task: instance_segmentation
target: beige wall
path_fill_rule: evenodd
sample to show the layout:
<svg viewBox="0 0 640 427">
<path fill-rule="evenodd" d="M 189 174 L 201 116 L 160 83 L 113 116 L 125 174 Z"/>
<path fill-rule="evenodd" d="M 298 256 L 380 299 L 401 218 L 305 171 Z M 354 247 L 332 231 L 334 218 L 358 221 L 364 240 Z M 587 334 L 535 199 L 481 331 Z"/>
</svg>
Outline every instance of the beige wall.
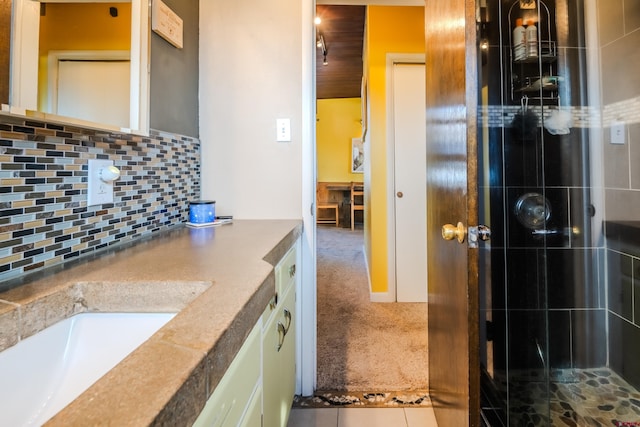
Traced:
<svg viewBox="0 0 640 427">
<path fill-rule="evenodd" d="M 200 2 L 200 135 L 202 146 L 202 180 L 203 198 L 216 200 L 216 212 L 220 215 L 232 215 L 238 219 L 281 219 L 302 218 L 302 113 L 303 109 L 302 6 L 298 0 L 265 0 L 261 1 L 239 0 L 209 0 Z M 290 118 L 292 142 L 276 142 L 276 118 Z"/>
<path fill-rule="evenodd" d="M 640 18 L 640 2 L 624 0 L 598 0 L 597 4 L 600 48 L 604 138 L 604 153 L 603 164 L 605 195 L 605 216 L 607 220 L 637 220 L 640 215 L 640 170 L 637 166 L 640 162 L 640 71 Z M 625 123 L 626 141 L 624 145 L 611 145 L 611 124 L 614 120 Z"/>
</svg>

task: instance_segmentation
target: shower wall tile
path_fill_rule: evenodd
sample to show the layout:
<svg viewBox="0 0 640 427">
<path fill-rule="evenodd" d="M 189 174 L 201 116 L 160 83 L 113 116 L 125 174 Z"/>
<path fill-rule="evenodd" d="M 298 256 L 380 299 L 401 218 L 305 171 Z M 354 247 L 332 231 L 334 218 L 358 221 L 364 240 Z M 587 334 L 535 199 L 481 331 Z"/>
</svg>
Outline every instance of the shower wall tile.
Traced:
<svg viewBox="0 0 640 427">
<path fill-rule="evenodd" d="M 633 322 L 636 326 L 640 327 L 640 260 L 636 258 L 633 261 L 633 298 L 634 303 L 633 306 L 634 307 Z"/>
<path fill-rule="evenodd" d="M 508 309 L 520 309 L 524 310 L 543 309 L 546 307 L 546 302 L 545 269 L 544 271 L 545 260 L 544 253 L 539 249 L 532 248 L 528 249 L 507 249 L 506 254 L 508 261 L 506 268 L 507 275 L 506 302 Z M 502 296 L 499 292 L 496 297 Z"/>
<path fill-rule="evenodd" d="M 607 253 L 608 279 L 608 294 L 609 310 L 630 321 L 633 321 L 633 262 L 631 257 L 621 253 L 610 250 Z"/>
<path fill-rule="evenodd" d="M 636 97 L 640 95 L 640 75 L 637 71 L 640 67 L 640 50 L 636 47 L 640 45 L 640 31 L 636 31 L 601 48 L 601 76 L 603 84 L 602 91 L 603 103 L 608 104 L 627 99 Z"/>
<path fill-rule="evenodd" d="M 557 42 L 560 47 L 584 47 L 585 43 L 584 34 L 585 36 L 584 19 L 576 19 L 574 18 L 584 16 L 584 0 L 556 0 L 556 9 L 555 18 L 557 30 Z"/>
<path fill-rule="evenodd" d="M 640 389 L 640 365 L 638 362 L 638 356 L 640 353 L 640 329 L 627 321 L 619 317 L 612 313 L 609 313 L 609 361 L 611 368 L 637 389 Z"/>
<path fill-rule="evenodd" d="M 634 190 L 634 191 L 605 188 L 605 215 L 607 221 L 631 221 L 638 220 L 638 212 L 640 212 L 640 191 Z"/>
<path fill-rule="evenodd" d="M 598 310 L 571 310 L 571 321 L 572 353 L 573 357 L 572 364 L 572 368 L 588 368 L 606 366 L 607 360 L 607 347 L 602 344 L 606 342 L 606 310 L 602 309 Z"/>
<path fill-rule="evenodd" d="M 599 289 L 595 282 L 595 255 L 591 248 L 585 249 L 549 249 L 547 260 L 547 287 L 548 305 L 550 309 L 600 308 L 600 300 Z M 573 268 L 565 268 L 570 265 Z"/>
<path fill-rule="evenodd" d="M 186 221 L 188 212 L 188 201 L 200 196 L 200 143 L 197 139 L 154 131 L 148 137 L 83 128 L 0 114 L 0 281 L 96 252 L 109 246 L 146 236 Z M 121 178 L 114 183 L 114 203 L 87 207 L 87 164 L 89 159 L 112 159 L 121 172 Z"/>
<path fill-rule="evenodd" d="M 619 38 L 624 35 L 624 25 L 623 0 L 609 0 L 596 2 L 597 6 L 600 44 L 602 46 L 606 45 Z"/>
<path fill-rule="evenodd" d="M 634 165 L 634 167 L 630 168 L 630 187 L 636 190 L 640 190 L 640 167 L 637 166 L 640 165 L 640 123 L 628 123 L 628 135 L 629 157 L 629 164 Z"/>
<path fill-rule="evenodd" d="M 550 310 L 548 314 L 549 329 L 548 333 L 549 343 L 549 364 L 550 368 L 555 369 L 570 368 L 572 364 L 571 355 L 572 355 L 571 328 L 571 310 Z"/>
<path fill-rule="evenodd" d="M 558 312 L 558 317 L 554 318 L 553 331 L 548 330 L 551 319 L 551 313 L 549 313 L 549 321 L 547 321 L 547 313 L 542 310 L 508 310 L 508 360 L 510 369 L 541 369 L 545 367 L 547 351 L 546 346 L 548 333 L 554 333 L 553 342 L 550 335 L 550 347 L 554 347 L 554 353 L 560 357 L 570 351 L 570 340 L 562 338 L 568 338 L 570 321 L 568 312 Z M 559 337 L 556 342 L 556 336 Z M 542 351 L 542 359 L 540 353 Z"/>
<path fill-rule="evenodd" d="M 570 233 L 571 247 L 575 248 L 588 247 L 594 246 L 591 223 L 595 208 L 591 202 L 591 189 L 583 187 L 575 187 L 569 189 L 569 202 L 570 220 L 568 233 Z"/>
<path fill-rule="evenodd" d="M 640 0 L 624 0 L 624 23 L 625 33 L 629 33 L 634 31 L 640 28 Z"/>
</svg>

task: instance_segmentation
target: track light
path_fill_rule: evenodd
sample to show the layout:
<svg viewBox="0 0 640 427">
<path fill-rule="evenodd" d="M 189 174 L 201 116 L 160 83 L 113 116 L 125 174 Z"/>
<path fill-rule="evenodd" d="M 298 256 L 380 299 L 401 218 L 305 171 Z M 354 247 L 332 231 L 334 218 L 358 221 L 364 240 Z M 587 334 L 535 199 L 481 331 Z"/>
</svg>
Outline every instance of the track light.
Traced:
<svg viewBox="0 0 640 427">
<path fill-rule="evenodd" d="M 318 48 L 322 50 L 323 58 L 323 65 L 328 65 L 327 56 L 327 49 L 326 44 L 324 38 L 322 34 L 318 33 L 317 46 Z"/>
</svg>

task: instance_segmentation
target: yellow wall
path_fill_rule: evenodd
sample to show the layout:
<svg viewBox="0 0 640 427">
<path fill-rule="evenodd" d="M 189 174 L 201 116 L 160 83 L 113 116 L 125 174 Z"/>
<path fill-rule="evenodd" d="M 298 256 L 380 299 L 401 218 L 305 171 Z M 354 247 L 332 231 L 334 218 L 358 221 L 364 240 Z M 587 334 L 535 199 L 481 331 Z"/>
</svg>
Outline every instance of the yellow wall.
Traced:
<svg viewBox="0 0 640 427">
<path fill-rule="evenodd" d="M 368 83 L 368 99 L 369 109 L 368 132 L 365 144 L 370 144 L 370 162 L 369 167 L 371 176 L 365 179 L 369 181 L 368 213 L 369 221 L 365 221 L 365 246 L 371 277 L 372 292 L 388 292 L 387 190 L 388 171 L 386 165 L 387 142 L 386 137 L 386 53 L 425 53 L 424 34 L 424 7 L 369 6 L 367 12 L 367 33 L 365 59 L 365 73 Z"/>
<path fill-rule="evenodd" d="M 363 173 L 351 173 L 351 150 L 352 138 L 359 138 L 362 132 L 361 121 L 361 105 L 360 98 L 344 98 L 342 99 L 322 99 L 317 101 L 316 145 L 317 149 L 317 181 L 322 182 L 347 182 L 354 181 L 363 182 Z"/>
<path fill-rule="evenodd" d="M 130 50 L 131 42 L 131 3 L 46 3 L 46 13 L 40 18 L 39 49 L 39 84 L 38 88 L 39 110 L 44 110 L 47 104 L 47 96 L 48 86 L 47 82 L 48 54 L 50 50 Z M 116 7 L 118 11 L 118 17 L 110 17 L 109 7 Z"/>
</svg>

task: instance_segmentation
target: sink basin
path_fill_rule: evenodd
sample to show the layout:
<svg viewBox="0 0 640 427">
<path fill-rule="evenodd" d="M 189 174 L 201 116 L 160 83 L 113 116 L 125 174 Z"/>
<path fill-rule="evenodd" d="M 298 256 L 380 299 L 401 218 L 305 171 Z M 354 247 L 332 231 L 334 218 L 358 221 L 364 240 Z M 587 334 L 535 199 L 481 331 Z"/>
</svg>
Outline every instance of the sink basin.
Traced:
<svg viewBox="0 0 640 427">
<path fill-rule="evenodd" d="M 152 335 L 173 317 L 176 313 L 84 313 L 73 316 L 21 341 L 0 354 L 0 426 L 40 426 L 77 397 Z"/>
</svg>

